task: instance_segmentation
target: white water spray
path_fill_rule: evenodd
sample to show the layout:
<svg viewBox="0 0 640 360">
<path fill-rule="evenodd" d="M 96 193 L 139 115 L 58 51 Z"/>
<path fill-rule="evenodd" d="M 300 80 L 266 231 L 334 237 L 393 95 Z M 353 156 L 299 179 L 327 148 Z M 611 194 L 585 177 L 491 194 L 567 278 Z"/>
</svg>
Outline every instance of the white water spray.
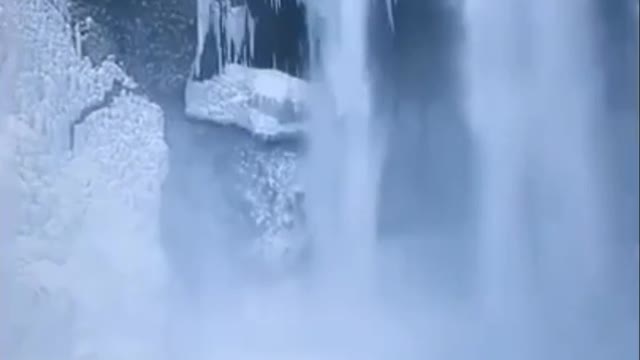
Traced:
<svg viewBox="0 0 640 360">
<path fill-rule="evenodd" d="M 478 1 L 469 1 L 466 8 L 468 40 L 467 68 L 468 114 L 470 125 L 477 139 L 481 176 L 481 216 L 479 220 L 482 243 L 480 259 L 483 272 L 480 286 L 487 297 L 486 301 L 493 303 L 507 296 L 503 291 L 511 291 L 523 284 L 524 250 L 522 243 L 525 234 L 522 219 L 522 171 L 519 167 L 524 166 L 525 128 L 528 109 L 525 104 L 528 96 L 524 60 L 527 56 L 518 45 L 525 43 L 526 33 L 520 23 L 521 19 L 516 10 L 528 1 L 497 0 L 492 2 Z"/>
<path fill-rule="evenodd" d="M 599 180 L 595 176 L 594 124 L 600 113 L 598 93 L 598 74 L 594 69 L 595 60 L 593 4 L 590 0 L 555 1 L 473 0 L 467 2 L 465 12 L 468 38 L 466 60 L 468 100 L 467 112 L 478 150 L 478 168 L 480 172 L 480 244 L 479 262 L 480 276 L 478 287 L 488 317 L 509 331 L 511 339 L 527 341 L 532 350 L 531 333 L 517 335 L 517 328 L 530 331 L 533 325 L 527 322 L 533 312 L 532 301 L 538 307 L 553 303 L 559 312 L 578 310 L 600 286 L 607 257 L 605 230 L 608 222 L 601 212 Z M 559 321 L 578 329 L 578 324 Z M 563 308 L 571 302 L 573 309 Z"/>
<path fill-rule="evenodd" d="M 324 5 L 310 4 L 312 14 L 322 21 L 311 20 L 312 33 L 319 33 L 322 39 L 321 60 L 317 72 L 320 82 L 319 90 L 313 104 L 313 118 L 311 122 L 311 142 L 309 195 L 311 219 L 318 258 L 318 271 L 329 276 L 331 282 L 341 279 L 340 285 L 351 288 L 357 284 L 364 285 L 371 281 L 376 233 L 377 191 L 380 168 L 379 144 L 375 144 L 375 131 L 373 127 L 369 78 L 367 67 L 367 21 L 369 2 L 365 0 L 343 1 L 336 0 Z"/>
</svg>

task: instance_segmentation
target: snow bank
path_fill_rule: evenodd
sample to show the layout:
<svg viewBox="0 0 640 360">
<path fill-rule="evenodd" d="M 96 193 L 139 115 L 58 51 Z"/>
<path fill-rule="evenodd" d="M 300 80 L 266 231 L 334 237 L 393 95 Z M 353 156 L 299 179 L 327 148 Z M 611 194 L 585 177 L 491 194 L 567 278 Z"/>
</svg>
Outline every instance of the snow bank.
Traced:
<svg viewBox="0 0 640 360">
<path fill-rule="evenodd" d="M 303 80 L 296 78 L 277 70 L 269 69 L 257 69 L 235 64 L 229 64 L 225 69 L 223 73 L 209 80 L 201 81 L 188 81 L 186 88 L 186 114 L 191 117 L 202 120 L 212 121 L 221 124 L 238 126 L 247 130 L 256 135 L 267 137 L 294 135 L 302 132 L 302 125 L 303 107 L 307 84 Z"/>
</svg>

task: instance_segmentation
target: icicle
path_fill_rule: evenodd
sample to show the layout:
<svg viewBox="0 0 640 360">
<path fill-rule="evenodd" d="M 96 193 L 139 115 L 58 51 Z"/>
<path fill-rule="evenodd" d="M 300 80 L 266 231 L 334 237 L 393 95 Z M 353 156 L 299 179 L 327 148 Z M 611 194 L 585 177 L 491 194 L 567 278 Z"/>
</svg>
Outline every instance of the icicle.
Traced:
<svg viewBox="0 0 640 360">
<path fill-rule="evenodd" d="M 272 8 L 273 8 L 276 13 L 278 13 L 282 5 L 282 0 L 269 0 L 269 3 Z"/>
<path fill-rule="evenodd" d="M 227 13 L 223 20 L 225 36 L 225 42 L 224 46 L 226 50 L 225 57 L 225 63 L 232 63 L 232 45 L 233 41 L 232 40 L 233 36 L 232 31 L 231 21 Z"/>
<path fill-rule="evenodd" d="M 216 1 L 213 5 L 212 11 L 213 15 L 213 35 L 216 39 L 216 54 L 218 58 L 218 73 L 222 72 L 223 65 L 222 60 L 222 37 L 220 31 L 220 26 L 222 15 L 221 6 L 219 1 Z"/>
<path fill-rule="evenodd" d="M 250 37 L 251 35 L 248 28 L 249 24 L 249 19 L 250 15 L 248 10 L 247 9 L 244 23 L 245 25 L 245 42 L 242 46 L 242 64 L 246 66 L 250 66 L 249 56 L 250 58 Z M 249 38 L 246 37 L 249 36 Z"/>
<path fill-rule="evenodd" d="M 257 20 L 252 15 L 249 10 L 248 15 L 247 23 L 248 22 L 249 37 L 248 52 L 251 59 L 253 59 L 253 58 L 255 51 L 255 29 Z"/>
<path fill-rule="evenodd" d="M 235 7 L 231 7 L 226 15 L 225 22 L 225 26 L 227 53 L 227 60 L 230 62 L 236 62 L 240 59 L 242 52 L 242 47 L 245 42 L 246 36 L 246 26 L 248 10 L 246 6 L 237 6 Z"/>
<path fill-rule="evenodd" d="M 200 76 L 201 63 L 201 59 L 204 48 L 205 41 L 209 31 L 211 24 L 210 18 L 211 4 L 211 0 L 197 0 L 197 46 L 196 51 L 195 72 L 196 76 Z"/>
<path fill-rule="evenodd" d="M 82 57 L 82 36 L 80 28 L 80 22 L 79 22 L 75 24 L 73 28 L 74 32 L 74 42 L 76 54 L 81 57 Z"/>
<path fill-rule="evenodd" d="M 237 62 L 244 58 L 244 62 L 247 63 L 252 59 L 255 47 L 255 33 L 256 21 L 246 4 L 233 6 L 231 0 L 198 0 L 198 40 L 196 53 L 195 71 L 196 75 L 200 75 L 202 53 L 208 32 L 213 28 L 216 45 L 218 74 L 223 71 L 225 64 Z"/>
<path fill-rule="evenodd" d="M 277 69 L 277 61 L 275 52 L 273 53 L 272 54 L 272 63 L 273 69 Z"/>
</svg>

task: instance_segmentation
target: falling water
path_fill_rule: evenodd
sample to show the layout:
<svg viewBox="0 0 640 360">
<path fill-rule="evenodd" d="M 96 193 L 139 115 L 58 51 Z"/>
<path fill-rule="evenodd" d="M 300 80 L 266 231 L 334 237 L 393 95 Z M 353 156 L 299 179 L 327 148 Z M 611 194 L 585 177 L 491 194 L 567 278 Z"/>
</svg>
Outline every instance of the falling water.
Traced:
<svg viewBox="0 0 640 360">
<path fill-rule="evenodd" d="M 500 0 L 486 1 L 467 1 L 465 12 L 468 51 L 466 59 L 469 122 L 477 145 L 477 165 L 480 173 L 479 260 L 480 276 L 478 285 L 487 317 L 510 335 L 515 342 L 526 340 L 531 345 L 534 312 L 539 311 L 556 319 L 542 325 L 544 330 L 570 327 L 577 334 L 588 302 L 603 286 L 610 239 L 605 236 L 608 220 L 601 211 L 602 184 L 596 175 L 597 160 L 594 127 L 602 112 L 598 97 L 599 77 L 595 69 L 594 2 L 586 0 L 554 1 Z M 571 320 L 558 314 L 581 313 Z"/>
<path fill-rule="evenodd" d="M 328 4 L 310 4 L 312 11 L 311 25 L 322 40 L 322 48 L 316 49 L 322 56 L 316 64 L 316 75 L 320 83 L 313 106 L 311 141 L 309 197 L 313 230 L 318 258 L 318 273 L 328 276 L 331 282 L 341 278 L 339 287 L 350 288 L 357 284 L 364 285 L 371 280 L 375 239 L 377 186 L 380 169 L 379 147 L 374 146 L 370 93 L 367 70 L 367 54 L 366 23 L 369 2 L 365 0 L 347 1 L 335 1 Z"/>
<path fill-rule="evenodd" d="M 522 7 L 527 1 L 500 0 L 491 2 L 470 1 L 467 8 L 468 44 L 468 86 L 469 100 L 468 109 L 470 125 L 477 138 L 483 175 L 482 206 L 482 219 L 478 220 L 482 227 L 483 255 L 484 281 L 485 293 L 492 297 L 498 297 L 497 292 L 510 289 L 523 281 L 518 278 L 524 270 L 514 271 L 518 267 L 524 266 L 522 240 L 524 233 L 521 210 L 522 203 L 519 199 L 522 184 L 519 178 L 523 172 L 518 168 L 523 166 L 524 129 L 527 113 L 525 102 L 527 95 L 523 76 L 525 55 L 519 45 L 524 43 L 524 32 L 521 26 L 521 16 L 516 16 L 517 6 Z"/>
<path fill-rule="evenodd" d="M 177 359 L 482 359 L 503 360 L 576 359 L 637 359 L 637 262 L 630 272 L 622 251 L 612 229 L 622 211 L 609 204 L 613 176 L 601 170 L 617 167 L 602 154 L 604 136 L 597 131 L 609 128 L 597 64 L 595 0 L 465 0 L 463 10 L 464 52 L 457 52 L 459 14 L 452 3 L 440 10 L 441 0 L 307 0 L 311 61 L 308 133 L 310 146 L 301 157 L 308 224 L 313 248 L 289 271 L 270 276 L 254 276 L 263 269 L 244 256 L 245 223 L 235 219 L 236 204 L 223 196 L 237 178 L 227 151 L 252 140 L 239 131 L 182 121 L 182 107 L 165 103 L 171 172 L 164 186 L 164 233 L 171 272 L 169 291 L 139 289 L 136 285 L 151 281 L 164 290 L 165 262 L 146 268 L 147 256 L 160 253 L 153 240 L 123 244 L 123 249 L 85 229 L 128 235 L 129 224 L 114 226 L 110 216 L 91 216 L 79 223 L 80 234 L 72 251 L 68 290 L 82 306 L 47 325 L 34 321 L 34 350 L 43 351 L 70 328 L 69 348 L 95 344 L 96 356 L 118 351 L 128 356 L 149 345 L 149 359 L 157 359 L 156 351 Z M 246 58 L 253 57 L 253 27 L 265 18 L 241 16 L 223 23 L 218 0 L 200 0 L 196 6 L 199 18 L 195 70 L 205 66 L 205 40 L 212 35 L 221 68 L 223 50 L 243 43 Z M 6 54 L 0 49 L 0 195 L 16 192 L 5 174 L 15 155 L 2 122 L 8 110 Z M 93 151 L 63 169 L 51 199 L 86 196 L 70 186 L 85 178 L 100 191 L 101 182 L 119 177 L 114 173 L 84 174 L 85 159 L 93 159 Z M 55 299 L 45 281 L 60 283 L 57 276 L 44 276 L 32 285 L 37 291 L 38 317 L 49 319 L 47 299 Z M 165 317 L 163 310 L 123 322 L 99 322 L 103 317 L 113 319 L 169 302 L 166 330 L 156 321 Z M 462 90 L 468 127 L 459 126 L 457 68 L 444 76 L 458 59 L 464 64 Z M 378 125 L 387 104 L 376 104 L 377 99 L 392 97 L 394 119 L 384 119 L 389 151 Z M 14 240 L 4 226 L 9 203 L 4 196 L 0 202 L 0 238 Z M 114 272 L 92 273 L 94 256 L 114 268 Z M 103 215 L 101 197 L 91 193 L 86 206 Z M 386 233 L 377 215 L 381 208 L 392 214 Z M 150 154 L 125 142 L 121 155 Z M 132 265 L 134 277 L 123 283 L 120 264 Z M 267 0 L 281 14 L 287 13 L 288 1 Z M 100 324 L 86 336 L 76 324 Z M 13 316 L 30 323 L 30 312 L 11 311 Z M 152 173 L 147 180 L 159 189 L 160 174 Z M 222 42 L 221 31 L 234 34 L 232 43 Z M 0 329 L 0 342 L 10 339 L 6 326 Z M 156 139 L 162 143 L 158 129 L 143 129 Z M 153 234 L 158 216 L 152 215 L 147 222 Z M 46 181 L 37 176 L 30 193 Z M 385 175 L 392 179 L 380 186 L 385 159 Z M 62 250 L 41 242 L 55 255 Z M 113 139 L 127 139 L 127 134 L 115 132 Z M 167 338 L 156 338 L 157 332 L 167 330 Z M 395 44 L 374 48 L 386 39 Z M 0 43 L 4 33 L 0 10 Z M 312 277 L 305 270 L 310 257 Z M 0 310 L 9 309 L 0 296 Z M 394 57 L 381 53 L 394 48 Z M 68 100 L 54 95 L 51 102 Z M 130 329 L 140 337 L 128 338 Z M 416 167 L 421 171 L 396 171 Z"/>
</svg>

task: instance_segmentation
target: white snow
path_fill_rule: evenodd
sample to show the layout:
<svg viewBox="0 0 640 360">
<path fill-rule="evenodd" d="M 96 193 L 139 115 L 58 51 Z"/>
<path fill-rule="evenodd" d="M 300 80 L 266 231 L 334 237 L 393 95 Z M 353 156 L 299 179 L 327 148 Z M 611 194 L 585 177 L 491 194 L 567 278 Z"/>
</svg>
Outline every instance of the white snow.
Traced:
<svg viewBox="0 0 640 360">
<path fill-rule="evenodd" d="M 257 69 L 235 64 L 228 64 L 223 73 L 209 80 L 201 81 L 188 81 L 186 89 L 186 114 L 198 119 L 211 121 L 222 124 L 232 124 L 245 129 L 256 135 L 269 136 L 275 136 L 298 133 L 302 130 L 301 121 L 307 84 L 302 80 L 274 69 Z"/>
<path fill-rule="evenodd" d="M 57 150 L 68 148 L 70 129 L 72 123 L 86 107 L 100 102 L 116 81 L 122 82 L 125 87 L 135 88 L 133 81 L 112 61 L 107 61 L 94 68 L 88 58 L 81 58 L 72 42 L 72 29 L 64 21 L 58 10 L 53 10 L 47 1 L 30 0 L 19 2 L 19 14 L 22 18 L 17 23 L 17 32 L 21 38 L 17 84 L 15 91 L 15 110 L 19 113 L 28 114 L 26 119 L 34 128 L 43 133 Z"/>
<path fill-rule="evenodd" d="M 15 82 L 10 85 L 11 114 L 0 116 L 0 215 L 10 214 L 14 229 L 0 234 L 0 357 L 14 360 L 31 359 L 157 359 L 162 317 L 162 294 L 165 276 L 165 265 L 162 252 L 157 240 L 157 226 L 161 185 L 166 171 L 166 146 L 163 139 L 163 115 L 159 107 L 138 96 L 122 94 L 108 107 L 95 111 L 77 128 L 78 143 L 71 152 L 67 145 L 70 126 L 84 108 L 99 103 L 117 80 L 127 87 L 136 86 L 116 64 L 107 61 L 95 68 L 76 51 L 71 28 L 64 20 L 63 13 L 49 2 L 40 0 L 15 1 L 15 34 L 19 45 L 12 49 L 19 59 Z"/>
</svg>

